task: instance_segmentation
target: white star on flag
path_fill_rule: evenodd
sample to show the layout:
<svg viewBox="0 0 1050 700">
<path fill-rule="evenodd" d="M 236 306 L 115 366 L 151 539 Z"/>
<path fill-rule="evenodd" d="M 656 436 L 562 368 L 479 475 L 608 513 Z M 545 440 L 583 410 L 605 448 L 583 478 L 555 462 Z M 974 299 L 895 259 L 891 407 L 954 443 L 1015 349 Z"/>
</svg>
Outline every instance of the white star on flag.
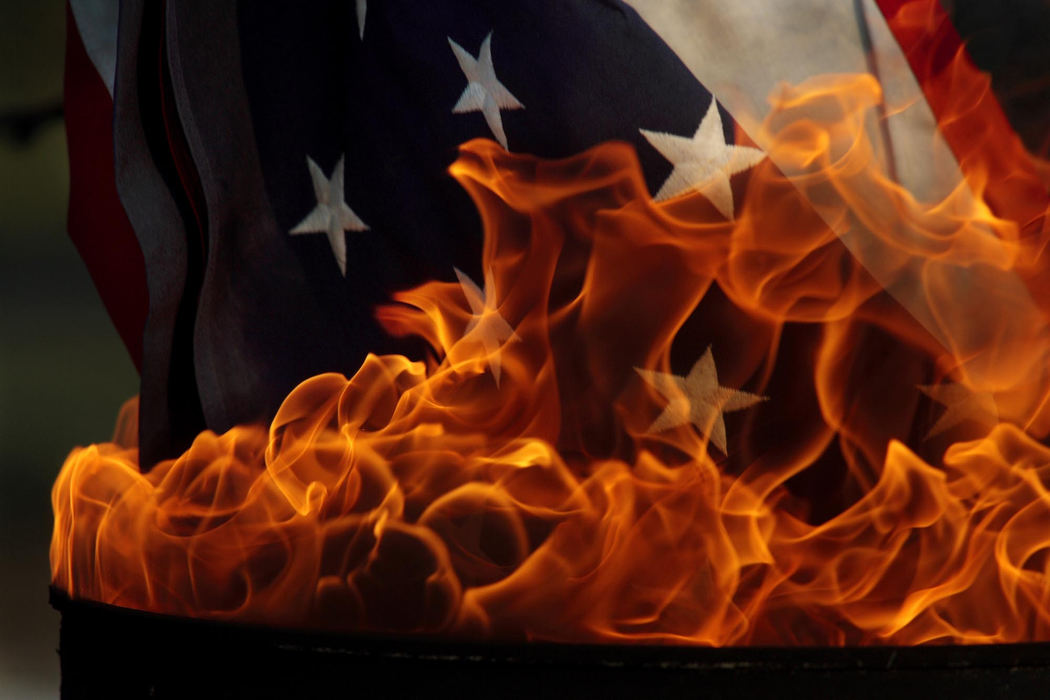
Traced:
<svg viewBox="0 0 1050 700">
<path fill-rule="evenodd" d="M 344 277 L 346 273 L 346 258 L 347 252 L 344 231 L 363 231 L 369 228 L 350 208 L 345 202 L 344 187 L 344 158 L 340 157 L 329 180 L 314 160 L 307 156 L 307 163 L 317 201 L 315 208 L 297 225 L 289 232 L 293 235 L 315 233 L 326 233 L 334 256 Z"/>
<path fill-rule="evenodd" d="M 752 167 L 765 157 L 765 153 L 756 148 L 726 144 L 721 118 L 714 98 L 692 138 L 640 129 L 641 135 L 675 167 L 654 198 L 659 202 L 689 191 L 695 190 L 707 197 L 720 213 L 728 219 L 733 219 L 734 204 L 730 176 Z"/>
<path fill-rule="evenodd" d="M 367 10 L 367 0 L 356 0 L 356 14 L 359 31 L 359 37 L 363 40 Z"/>
<path fill-rule="evenodd" d="M 524 109 L 524 105 L 500 82 L 495 73 L 491 53 L 492 31 L 483 40 L 477 59 L 464 49 L 449 36 L 448 40 L 462 71 L 469 82 L 452 110 L 453 114 L 481 111 L 491 131 L 502 146 L 507 150 L 508 144 L 501 117 L 501 109 Z"/>
<path fill-rule="evenodd" d="M 496 385 L 499 386 L 501 374 L 500 348 L 505 341 L 519 340 L 513 329 L 499 313 L 495 303 L 495 284 L 490 270 L 485 272 L 485 288 L 483 292 L 462 270 L 454 268 L 463 293 L 471 309 L 473 316 L 465 330 L 463 339 L 472 338 L 481 342 Z"/>
<path fill-rule="evenodd" d="M 696 362 L 686 377 L 635 367 L 640 376 L 668 400 L 667 406 L 648 429 L 651 434 L 689 423 L 695 425 L 722 453 L 727 454 L 727 441 L 723 413 L 745 409 L 769 398 L 763 396 L 720 386 L 712 353 L 710 346 Z"/>
<path fill-rule="evenodd" d="M 949 383 L 937 385 L 919 385 L 918 389 L 930 398 L 947 408 L 926 434 L 926 440 L 948 430 L 964 422 L 971 421 L 988 428 L 994 427 L 999 421 L 998 408 L 993 397 L 987 393 L 977 393 L 960 384 Z"/>
</svg>

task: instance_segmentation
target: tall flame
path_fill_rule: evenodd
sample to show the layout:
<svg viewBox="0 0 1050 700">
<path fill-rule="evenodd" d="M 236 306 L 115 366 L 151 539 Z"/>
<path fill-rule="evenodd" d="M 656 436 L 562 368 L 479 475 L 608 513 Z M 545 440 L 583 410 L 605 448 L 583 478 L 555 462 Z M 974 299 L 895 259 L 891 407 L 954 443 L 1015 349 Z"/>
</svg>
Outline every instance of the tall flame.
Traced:
<svg viewBox="0 0 1050 700">
<path fill-rule="evenodd" d="M 352 379 L 329 373 L 305 381 L 288 396 L 270 426 L 201 434 L 185 454 L 144 474 L 138 469 L 133 401 L 124 410 L 114 442 L 73 450 L 53 487 L 52 578 L 71 594 L 128 607 L 185 615 L 351 630 L 585 642 L 665 642 L 707 644 L 894 644 L 1002 642 L 1050 638 L 1050 449 L 1039 442 L 1050 432 L 1046 231 L 1034 224 L 1029 200 L 1014 211 L 999 187 L 995 209 L 985 201 L 982 176 L 969 159 L 958 187 L 944 202 L 920 203 L 883 173 L 863 127 L 881 97 L 870 76 L 829 76 L 780 91 L 758 137 L 771 157 L 732 181 L 744 195 L 729 222 L 699 193 L 654 203 L 631 146 L 611 142 L 559 162 L 508 153 L 490 141 L 467 142 L 450 172 L 475 200 L 484 226 L 483 281 L 431 282 L 399 294 L 378 316 L 390 333 L 422 336 L 434 350 L 428 361 L 369 355 Z"/>
</svg>

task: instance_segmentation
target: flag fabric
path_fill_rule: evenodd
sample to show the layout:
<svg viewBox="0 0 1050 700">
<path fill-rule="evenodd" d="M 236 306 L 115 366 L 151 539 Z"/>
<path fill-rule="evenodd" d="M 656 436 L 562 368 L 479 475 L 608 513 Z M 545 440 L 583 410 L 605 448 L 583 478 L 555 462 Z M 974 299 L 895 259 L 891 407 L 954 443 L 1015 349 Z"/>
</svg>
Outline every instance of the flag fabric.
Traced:
<svg viewBox="0 0 1050 700">
<path fill-rule="evenodd" d="M 112 84 L 115 66 L 117 3 L 107 8 L 104 3 L 76 3 L 82 12 L 79 20 L 67 11 L 67 40 L 64 79 L 64 96 L 71 183 L 67 231 L 85 262 L 103 301 L 136 367 L 141 368 L 142 330 L 148 310 L 143 259 L 135 234 L 120 203 L 114 172 Z"/>
<path fill-rule="evenodd" d="M 477 137 L 492 138 L 511 151 L 557 159 L 613 139 L 634 145 L 651 194 L 658 199 L 677 195 L 713 174 L 694 172 L 703 159 L 718 159 L 720 179 L 704 193 L 723 216 L 733 218 L 735 180 L 765 156 L 761 143 L 737 143 L 766 113 L 765 98 L 777 83 L 829 72 L 873 72 L 897 109 L 871 129 L 890 171 L 919 198 L 934 198 L 958 180 L 960 145 L 936 129 L 944 97 L 930 87 L 928 55 L 946 45 L 925 46 L 894 20 L 909 3 L 867 0 L 737 1 L 715 5 L 681 0 L 372 0 L 296 3 L 203 2 L 151 3 L 139 0 L 114 0 L 73 0 L 67 77 L 67 97 L 72 176 L 70 229 L 141 372 L 140 442 L 144 466 L 179 453 L 199 431 L 267 420 L 297 382 L 324 371 L 354 373 L 367 352 L 418 353 L 420 348 L 382 331 L 373 312 L 394 293 L 431 279 L 485 278 L 480 268 L 481 222 L 475 207 L 447 172 L 460 144 Z M 897 297 L 906 308 L 913 303 L 906 288 Z M 998 128 L 1013 136 L 999 111 Z M 113 144 L 113 158 L 96 156 Z M 923 308 L 909 308 L 922 323 Z"/>
</svg>

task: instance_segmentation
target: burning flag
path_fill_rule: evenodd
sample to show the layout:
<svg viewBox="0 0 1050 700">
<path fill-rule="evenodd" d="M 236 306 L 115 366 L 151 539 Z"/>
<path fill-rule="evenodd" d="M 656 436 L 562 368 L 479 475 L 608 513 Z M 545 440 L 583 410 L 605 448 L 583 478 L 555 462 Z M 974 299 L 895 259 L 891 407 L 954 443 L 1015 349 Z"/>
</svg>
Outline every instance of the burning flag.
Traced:
<svg viewBox="0 0 1050 700">
<path fill-rule="evenodd" d="M 935 3 L 799 3 L 804 33 L 780 35 L 755 2 L 699 13 L 686 3 L 435 3 L 423 14 L 388 2 L 324 9 L 125 4 L 120 14 L 114 95 L 117 186 L 145 264 L 124 291 L 146 280 L 150 307 L 142 322 L 142 394 L 124 408 L 113 442 L 73 450 L 54 486 L 53 580 L 72 595 L 150 611 L 308 627 L 577 642 L 841 644 L 1022 641 L 1048 638 L 1050 428 L 1045 258 L 1047 186 L 963 52 L 942 53 L 952 33 Z M 858 40 L 802 62 L 785 59 L 819 14 L 830 33 L 849 25 Z"/>
</svg>

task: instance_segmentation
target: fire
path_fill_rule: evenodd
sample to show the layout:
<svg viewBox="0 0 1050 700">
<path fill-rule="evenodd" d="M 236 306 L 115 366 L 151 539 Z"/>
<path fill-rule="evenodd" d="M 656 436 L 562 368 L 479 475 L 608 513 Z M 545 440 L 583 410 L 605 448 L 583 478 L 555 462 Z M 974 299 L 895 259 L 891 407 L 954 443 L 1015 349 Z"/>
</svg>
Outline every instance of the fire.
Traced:
<svg viewBox="0 0 1050 700">
<path fill-rule="evenodd" d="M 879 85 L 869 76 L 829 76 L 781 91 L 755 139 L 770 157 L 734 179 L 739 211 L 729 221 L 700 193 L 653 202 L 631 146 L 611 142 L 559 162 L 508 153 L 490 140 L 466 143 L 450 171 L 476 202 L 484 225 L 483 281 L 431 282 L 400 294 L 378 316 L 390 333 L 422 336 L 434 350 L 425 361 L 370 355 L 353 378 L 328 373 L 306 380 L 287 397 L 271 424 L 200 435 L 186 453 L 143 474 L 137 466 L 134 401 L 125 407 L 113 442 L 73 450 L 53 487 L 55 526 L 51 550 L 53 582 L 75 596 L 162 613 L 347 630 L 573 642 L 732 644 L 893 644 L 1008 642 L 1050 638 L 1050 449 L 1039 442 L 1050 432 L 1050 316 L 1044 227 L 1024 198 L 1014 207 L 1002 183 L 988 180 L 1012 156 L 1019 173 L 1037 172 L 1025 153 L 1000 152 L 991 172 L 967 157 L 959 185 L 943 202 L 918 202 L 883 172 L 863 125 L 880 101 Z"/>
</svg>

